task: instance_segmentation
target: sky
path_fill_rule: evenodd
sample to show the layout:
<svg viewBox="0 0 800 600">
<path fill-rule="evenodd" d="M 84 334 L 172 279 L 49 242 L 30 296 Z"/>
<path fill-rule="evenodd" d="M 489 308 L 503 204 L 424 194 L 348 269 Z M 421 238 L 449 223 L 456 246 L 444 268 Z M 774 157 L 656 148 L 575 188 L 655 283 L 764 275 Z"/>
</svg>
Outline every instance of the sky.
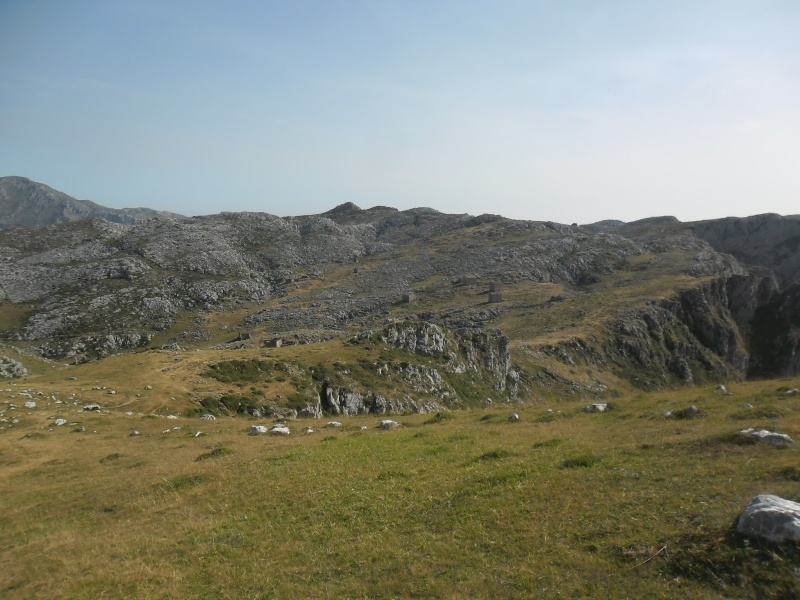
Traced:
<svg viewBox="0 0 800 600">
<path fill-rule="evenodd" d="M 22 175 L 74 196 L 115 208 L 141 206 L 191 215 L 254 210 L 283 216 L 321 213 L 347 201 L 361 206 L 430 207 L 446 213 L 497 214 L 520 219 L 588 223 L 604 219 L 632 220 L 670 214 L 684 221 L 765 213 L 796 214 L 800 212 L 800 8 L 798 0 L 602 0 L 259 0 L 135 0 L 1 0 L 0 5 L 0 175 Z"/>
</svg>

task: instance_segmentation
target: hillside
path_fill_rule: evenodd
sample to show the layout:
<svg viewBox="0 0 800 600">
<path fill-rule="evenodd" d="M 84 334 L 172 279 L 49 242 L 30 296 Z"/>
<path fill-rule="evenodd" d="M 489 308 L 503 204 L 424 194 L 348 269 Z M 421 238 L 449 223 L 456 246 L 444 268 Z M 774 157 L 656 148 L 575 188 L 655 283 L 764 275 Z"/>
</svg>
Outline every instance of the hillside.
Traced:
<svg viewBox="0 0 800 600">
<path fill-rule="evenodd" d="M 283 218 L 260 213 L 238 213 L 122 224 L 96 219 L 0 232 L 0 320 L 7 364 L 41 373 L 42 360 L 70 366 L 130 351 L 192 350 L 230 359 L 283 353 L 264 344 L 315 348 L 322 358 L 296 350 L 287 382 L 264 376 L 247 395 L 233 387 L 212 393 L 200 384 L 180 383 L 180 396 L 188 406 L 267 413 L 289 410 L 364 412 L 395 412 L 477 405 L 494 396 L 524 400 L 541 394 L 599 399 L 632 389 L 655 390 L 744 378 L 798 375 L 798 299 L 790 255 L 764 252 L 763 227 L 735 228 L 741 260 L 719 251 L 728 247 L 729 222 L 692 224 L 668 217 L 581 227 L 546 222 L 516 221 L 493 215 L 449 215 L 425 208 L 400 211 L 384 206 L 365 209 L 347 203 L 321 215 Z M 768 215 L 758 219 L 779 222 L 781 249 L 791 244 L 800 221 Z M 748 256 L 758 256 L 757 265 L 742 261 Z M 782 306 L 778 316 L 769 307 Z"/>
<path fill-rule="evenodd" d="M 12 598 L 358 597 L 473 598 L 795 598 L 800 592 L 797 544 L 777 545 L 740 535 L 733 524 L 755 495 L 767 492 L 797 501 L 797 447 L 790 441 L 766 445 L 742 430 L 769 430 L 796 440 L 800 432 L 800 286 L 793 268 L 797 218 L 772 215 L 691 224 L 669 217 L 579 226 L 511 219 L 344 204 L 323 214 L 297 217 L 242 213 L 124 223 L 98 218 L 0 231 L 0 522 L 0 596 Z"/>
<path fill-rule="evenodd" d="M 0 229 L 15 227 L 33 227 L 85 219 L 99 218 L 118 223 L 129 223 L 149 219 L 178 217 L 179 215 L 143 208 L 112 209 L 84 200 L 77 200 L 61 192 L 23 177 L 0 177 Z"/>
</svg>

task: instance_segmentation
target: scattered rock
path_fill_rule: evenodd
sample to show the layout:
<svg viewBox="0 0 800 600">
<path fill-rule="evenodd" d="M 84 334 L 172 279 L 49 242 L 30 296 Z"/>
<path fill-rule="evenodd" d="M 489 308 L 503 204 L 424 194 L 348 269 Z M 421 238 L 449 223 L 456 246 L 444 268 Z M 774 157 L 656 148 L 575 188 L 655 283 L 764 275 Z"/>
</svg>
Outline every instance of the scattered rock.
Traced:
<svg viewBox="0 0 800 600">
<path fill-rule="evenodd" d="M 727 392 L 727 389 L 725 385 L 721 384 L 719 384 L 715 390 L 723 394 Z"/>
<path fill-rule="evenodd" d="M 99 412 L 101 409 L 100 405 L 95 403 L 91 403 L 93 404 L 88 404 L 83 406 L 83 410 L 88 412 L 91 411 L 95 412 Z"/>
<path fill-rule="evenodd" d="M 315 432 L 315 430 L 309 427 L 308 427 L 304 430 L 306 434 L 310 434 Z"/>
<path fill-rule="evenodd" d="M 200 419 L 205 420 L 216 420 L 216 418 L 213 414 L 207 413 L 205 413 L 201 415 Z"/>
<path fill-rule="evenodd" d="M 757 430 L 754 428 L 748 428 L 740 431 L 741 434 L 747 435 L 756 439 L 760 442 L 776 446 L 787 446 L 794 443 L 792 439 L 787 435 L 774 432 L 767 430 Z"/>
<path fill-rule="evenodd" d="M 148 390 L 148 391 L 153 389 L 152 385 L 148 385 L 150 384 L 144 386 L 145 391 L 146 390 Z"/>
<path fill-rule="evenodd" d="M 509 420 L 511 422 L 518 422 L 520 419 L 518 413 L 512 413 L 509 417 L 508 421 Z"/>
<path fill-rule="evenodd" d="M 790 389 L 785 392 L 786 395 L 796 395 L 799 393 L 798 389 Z"/>
<path fill-rule="evenodd" d="M 754 408 L 752 404 L 748 403 L 745 403 L 742 407 L 743 409 L 750 410 Z"/>
<path fill-rule="evenodd" d="M 269 431 L 267 427 L 262 425 L 253 425 L 250 429 L 250 435 L 260 435 L 267 434 Z"/>
<path fill-rule="evenodd" d="M 115 395 L 117 393 L 116 390 L 109 390 L 108 393 L 110 395 Z"/>
<path fill-rule="evenodd" d="M 35 401 L 27 401 L 24 403 L 24 407 L 29 409 L 33 409 L 36 408 L 37 405 Z"/>
<path fill-rule="evenodd" d="M 397 422 L 392 420 L 382 420 L 380 423 L 379 427 L 384 430 L 387 430 L 399 427 L 401 425 Z"/>
<path fill-rule="evenodd" d="M 61 426 L 67 424 L 67 420 L 60 418 L 59 418 L 54 421 L 54 422 L 56 426 Z"/>
<path fill-rule="evenodd" d="M 757 495 L 740 516 L 736 528 L 737 532 L 746 536 L 760 538 L 773 543 L 794 542 L 800 541 L 800 503 L 793 502 L 774 495 L 766 494 Z"/>
<path fill-rule="evenodd" d="M 290 435 L 290 429 L 283 425 L 277 425 L 272 427 L 271 432 L 274 435 Z"/>
<path fill-rule="evenodd" d="M 169 419 L 176 419 L 178 418 L 177 415 L 167 415 L 166 418 Z"/>
<path fill-rule="evenodd" d="M 331 421 L 326 423 L 326 427 L 342 427 L 342 423 L 340 422 L 335 421 Z"/>
<path fill-rule="evenodd" d="M 135 430 L 128 434 L 132 437 L 135 436 L 139 436 L 140 434 L 140 432 L 136 430 Z"/>
<path fill-rule="evenodd" d="M 606 412 L 609 410 L 609 405 L 605 403 L 596 403 L 590 405 L 585 408 L 585 412 L 589 413 L 593 413 Z"/>
</svg>

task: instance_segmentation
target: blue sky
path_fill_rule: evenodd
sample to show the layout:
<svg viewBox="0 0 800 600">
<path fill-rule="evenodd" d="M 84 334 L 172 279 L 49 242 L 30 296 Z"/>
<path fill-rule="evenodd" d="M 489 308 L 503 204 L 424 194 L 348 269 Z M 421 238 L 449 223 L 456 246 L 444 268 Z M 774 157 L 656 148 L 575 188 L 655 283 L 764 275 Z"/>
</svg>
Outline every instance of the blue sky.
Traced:
<svg viewBox="0 0 800 600">
<path fill-rule="evenodd" d="M 342 0 L 230 1 L 2 0 L 0 7 L 0 175 L 23 175 L 80 198 L 115 207 L 144 206 L 192 215 L 244 210 L 286 215 L 319 213 L 348 200 L 361 206 L 430 207 L 453 213 L 494 213 L 516 218 L 585 223 L 608 218 L 630 220 L 669 213 L 686 220 L 767 213 L 800 214 L 800 1 L 598 1 Z"/>
</svg>

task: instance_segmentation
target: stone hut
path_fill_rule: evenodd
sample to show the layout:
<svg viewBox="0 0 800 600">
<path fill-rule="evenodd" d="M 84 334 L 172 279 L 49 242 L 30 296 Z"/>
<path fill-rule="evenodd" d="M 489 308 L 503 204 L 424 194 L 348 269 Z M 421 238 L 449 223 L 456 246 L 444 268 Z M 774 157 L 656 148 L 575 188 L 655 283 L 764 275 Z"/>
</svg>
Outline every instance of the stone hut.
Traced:
<svg viewBox="0 0 800 600">
<path fill-rule="evenodd" d="M 489 294 L 489 297 L 488 302 L 491 303 L 499 303 L 504 301 L 503 294 L 500 292 L 494 292 Z"/>
<path fill-rule="evenodd" d="M 407 292 L 402 295 L 402 302 L 405 303 L 412 303 L 416 298 L 415 293 L 413 292 Z"/>
<path fill-rule="evenodd" d="M 283 339 L 281 338 L 274 338 L 265 342 L 265 346 L 268 347 L 278 348 L 282 347 L 283 343 Z"/>
<path fill-rule="evenodd" d="M 503 284 L 499 282 L 490 282 L 489 287 L 489 291 L 492 293 L 498 292 L 502 292 L 503 290 Z"/>
</svg>

